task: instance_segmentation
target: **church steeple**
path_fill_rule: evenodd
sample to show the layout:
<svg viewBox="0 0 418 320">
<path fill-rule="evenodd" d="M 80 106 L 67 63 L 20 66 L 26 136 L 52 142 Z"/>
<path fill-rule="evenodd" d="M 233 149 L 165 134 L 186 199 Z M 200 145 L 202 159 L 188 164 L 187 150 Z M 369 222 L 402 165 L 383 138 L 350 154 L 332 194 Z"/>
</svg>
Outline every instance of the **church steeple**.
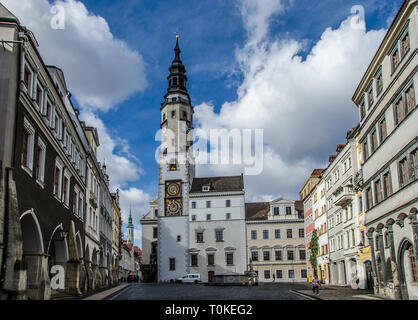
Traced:
<svg viewBox="0 0 418 320">
<path fill-rule="evenodd" d="M 174 47 L 175 56 L 169 68 L 170 73 L 167 78 L 168 82 L 168 90 L 167 95 L 173 93 L 179 93 L 187 95 L 190 100 L 186 86 L 188 80 L 186 74 L 185 76 L 186 71 L 185 67 L 182 62 L 180 56 L 181 51 L 179 45 L 179 40 L 178 36 L 177 36 L 175 49 Z"/>
<path fill-rule="evenodd" d="M 134 226 L 132 220 L 131 210 L 130 208 L 130 212 L 128 220 L 127 231 L 127 242 L 129 243 L 133 243 L 134 241 Z"/>
</svg>

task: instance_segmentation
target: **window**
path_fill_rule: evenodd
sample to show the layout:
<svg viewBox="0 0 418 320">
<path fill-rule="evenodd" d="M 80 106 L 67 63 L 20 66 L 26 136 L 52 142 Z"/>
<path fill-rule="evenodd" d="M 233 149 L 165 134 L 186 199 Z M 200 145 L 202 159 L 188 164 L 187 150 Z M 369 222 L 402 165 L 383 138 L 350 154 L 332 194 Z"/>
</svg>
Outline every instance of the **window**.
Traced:
<svg viewBox="0 0 418 320">
<path fill-rule="evenodd" d="M 263 230 L 263 239 L 269 239 L 269 230 Z"/>
<path fill-rule="evenodd" d="M 408 170 L 407 159 L 405 158 L 399 162 L 399 172 L 400 186 L 402 187 L 408 184 L 409 182 Z"/>
<path fill-rule="evenodd" d="M 153 237 L 154 239 L 158 238 L 158 229 L 159 228 L 155 227 L 153 229 Z"/>
<path fill-rule="evenodd" d="M 304 238 L 304 229 L 303 228 L 299 228 L 299 238 Z"/>
<path fill-rule="evenodd" d="M 379 123 L 379 126 L 380 138 L 381 144 L 386 138 L 387 136 L 386 121 L 384 117 Z"/>
<path fill-rule="evenodd" d="M 367 160 L 369 157 L 369 152 L 367 139 L 366 139 L 363 144 L 364 160 Z"/>
<path fill-rule="evenodd" d="M 270 270 L 264 270 L 264 279 L 270 279 Z"/>
<path fill-rule="evenodd" d="M 273 211 L 274 209 L 274 215 L 279 215 L 279 207 L 274 207 Z"/>
<path fill-rule="evenodd" d="M 379 95 L 383 89 L 383 80 L 381 68 L 380 68 L 377 74 L 375 80 L 376 78 L 376 89 L 377 95 Z"/>
<path fill-rule="evenodd" d="M 270 261 L 270 251 L 263 251 L 263 261 Z"/>
<path fill-rule="evenodd" d="M 307 270 L 305 269 L 301 269 L 301 278 L 307 278 Z"/>
<path fill-rule="evenodd" d="M 169 258 L 169 271 L 175 271 L 175 258 Z"/>
<path fill-rule="evenodd" d="M 207 214 L 206 216 L 206 220 L 209 220 L 207 221 L 211 220 L 211 214 Z"/>
<path fill-rule="evenodd" d="M 401 44 L 401 49 L 402 57 L 404 57 L 404 56 L 409 50 L 409 35 L 407 32 L 403 38 L 402 37 Z"/>
<path fill-rule="evenodd" d="M 293 269 L 292 270 L 288 270 L 288 278 L 291 279 L 295 278 L 295 273 Z"/>
<path fill-rule="evenodd" d="M 229 220 L 231 219 L 231 213 L 226 213 L 226 219 Z"/>
<path fill-rule="evenodd" d="M 63 193 L 63 201 L 67 206 L 69 205 L 69 201 L 70 185 L 70 179 L 68 175 L 64 173 Z"/>
<path fill-rule="evenodd" d="M 229 265 L 233 265 L 234 263 L 234 257 L 233 253 L 226 253 L 226 264 Z"/>
<path fill-rule="evenodd" d="M 280 250 L 276 250 L 275 253 L 275 260 L 278 261 L 282 260 L 282 251 Z"/>
<path fill-rule="evenodd" d="M 206 201 L 206 208 L 211 208 L 211 201 Z"/>
<path fill-rule="evenodd" d="M 177 164 L 175 161 L 169 164 L 169 170 L 172 171 L 176 171 L 177 169 Z"/>
<path fill-rule="evenodd" d="M 287 237 L 288 239 L 292 238 L 292 229 L 287 229 Z"/>
<path fill-rule="evenodd" d="M 231 201 L 230 200 L 226 200 L 226 207 L 230 207 L 231 205 Z"/>
<path fill-rule="evenodd" d="M 282 279 L 283 277 L 283 275 L 282 270 L 276 270 L 276 278 L 278 279 Z"/>
<path fill-rule="evenodd" d="M 203 192 L 206 192 L 210 190 L 210 186 L 203 186 L 202 189 Z"/>
<path fill-rule="evenodd" d="M 54 185 L 54 195 L 59 199 L 61 199 L 61 194 L 62 176 L 62 166 L 57 163 L 55 164 Z"/>
<path fill-rule="evenodd" d="M 399 54 L 399 50 L 396 48 L 394 52 L 393 52 L 391 56 L 392 56 L 392 72 L 394 72 L 397 67 L 398 66 L 400 61 Z"/>
<path fill-rule="evenodd" d="M 377 146 L 377 134 L 375 129 L 371 134 L 371 153 L 372 153 L 376 150 Z"/>
<path fill-rule="evenodd" d="M 37 152 L 36 161 L 36 167 L 35 169 L 36 179 L 41 182 L 44 182 L 45 162 L 46 147 L 44 143 L 38 138 Z"/>
<path fill-rule="evenodd" d="M 203 232 L 196 232 L 196 242 L 199 243 L 203 243 L 204 241 L 204 236 Z"/>
<path fill-rule="evenodd" d="M 194 267 L 198 266 L 198 255 L 196 254 L 191 254 L 191 266 L 196 266 Z"/>
<path fill-rule="evenodd" d="M 275 229 L 275 239 L 280 239 L 281 237 L 280 229 Z"/>
<path fill-rule="evenodd" d="M 372 192 L 370 187 L 366 189 L 366 201 L 367 209 L 368 211 L 371 207 L 372 209 L 373 204 L 372 199 Z"/>
<path fill-rule="evenodd" d="M 181 242 L 181 235 L 177 235 L 177 242 Z"/>
<path fill-rule="evenodd" d="M 171 118 L 175 118 L 176 114 L 176 112 L 177 111 L 173 110 L 171 112 Z"/>
<path fill-rule="evenodd" d="M 306 258 L 306 250 L 302 249 L 300 250 L 299 251 L 299 259 L 301 260 L 305 260 Z"/>
<path fill-rule="evenodd" d="M 382 186 L 380 178 L 379 180 L 375 181 L 375 197 L 376 203 L 380 203 L 382 200 Z"/>
<path fill-rule="evenodd" d="M 191 204 L 192 204 L 192 209 L 196 209 L 196 202 L 193 201 Z"/>
<path fill-rule="evenodd" d="M 78 208 L 79 204 L 78 200 L 79 196 L 79 192 L 77 188 L 74 188 L 73 197 L 73 209 L 72 209 L 74 214 L 77 214 L 78 212 Z"/>
<path fill-rule="evenodd" d="M 251 230 L 251 240 L 256 240 L 257 238 L 257 231 L 255 230 Z"/>
<path fill-rule="evenodd" d="M 364 100 L 363 100 L 360 105 L 359 110 L 360 108 L 360 121 L 362 121 L 364 119 L 365 115 L 365 105 Z"/>
<path fill-rule="evenodd" d="M 287 250 L 287 260 L 294 260 L 294 251 L 292 250 Z"/>
<path fill-rule="evenodd" d="M 258 251 L 251 251 L 251 257 L 252 261 L 258 261 Z"/>
<path fill-rule="evenodd" d="M 24 125 L 22 138 L 21 165 L 32 171 L 33 167 L 33 163 L 34 143 L 34 134 L 35 130 L 25 118 L 24 121 Z"/>
<path fill-rule="evenodd" d="M 83 207 L 84 209 L 83 203 L 84 197 L 82 193 L 81 194 L 81 190 L 78 194 L 78 206 L 77 208 L 78 216 L 82 219 L 84 215 Z"/>
<path fill-rule="evenodd" d="M 407 114 L 412 111 L 415 107 L 415 98 L 414 89 L 412 85 L 407 89 L 406 93 L 405 91 L 406 107 L 406 112 Z"/>
<path fill-rule="evenodd" d="M 391 172 L 387 172 L 383 177 L 384 185 L 384 193 L 385 198 L 386 198 L 392 194 L 391 178 L 390 173 Z"/>
<path fill-rule="evenodd" d="M 215 255 L 213 254 L 208 254 L 207 256 L 208 266 L 212 266 L 215 265 Z"/>
<path fill-rule="evenodd" d="M 216 242 L 220 242 L 224 241 L 223 236 L 223 230 L 215 230 L 215 234 Z"/>
<path fill-rule="evenodd" d="M 192 221 L 196 221 L 196 215 L 192 215 L 192 217 L 191 215 Z"/>
<path fill-rule="evenodd" d="M 286 207 L 286 215 L 291 215 L 291 207 Z"/>
<path fill-rule="evenodd" d="M 30 68 L 27 64 L 25 64 L 24 71 L 24 83 L 27 89 L 27 91 L 29 94 L 29 96 L 31 96 L 31 92 L 32 82 L 33 74 Z"/>
<path fill-rule="evenodd" d="M 413 169 L 413 171 L 415 179 L 417 179 L 418 177 L 418 148 L 411 153 L 411 162 Z"/>
<path fill-rule="evenodd" d="M 402 121 L 404 117 L 403 102 L 402 98 L 400 98 L 394 105 L 395 123 L 395 125 L 397 125 Z"/>
<path fill-rule="evenodd" d="M 44 90 L 43 90 L 42 86 L 38 83 L 36 86 L 36 91 L 35 100 L 40 111 L 42 109 L 43 95 Z"/>
<path fill-rule="evenodd" d="M 367 89 L 368 104 L 368 108 L 370 108 L 373 104 L 374 103 L 373 88 L 372 84 L 370 84 L 370 86 L 368 90 Z"/>
</svg>

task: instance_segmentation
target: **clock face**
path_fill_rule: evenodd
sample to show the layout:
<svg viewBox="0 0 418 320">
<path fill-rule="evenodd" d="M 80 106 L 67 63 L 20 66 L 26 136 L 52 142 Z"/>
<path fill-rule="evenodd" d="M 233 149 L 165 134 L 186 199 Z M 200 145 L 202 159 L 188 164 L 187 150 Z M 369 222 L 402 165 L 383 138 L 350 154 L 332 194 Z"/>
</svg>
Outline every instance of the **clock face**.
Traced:
<svg viewBox="0 0 418 320">
<path fill-rule="evenodd" d="M 166 196 L 169 197 L 177 197 L 181 196 L 181 191 L 180 186 L 181 188 L 180 182 L 168 182 L 166 186 Z"/>
<path fill-rule="evenodd" d="M 175 199 L 169 200 L 171 199 L 166 199 L 166 215 L 169 216 L 177 216 L 181 215 L 182 212 L 181 199 Z"/>
</svg>

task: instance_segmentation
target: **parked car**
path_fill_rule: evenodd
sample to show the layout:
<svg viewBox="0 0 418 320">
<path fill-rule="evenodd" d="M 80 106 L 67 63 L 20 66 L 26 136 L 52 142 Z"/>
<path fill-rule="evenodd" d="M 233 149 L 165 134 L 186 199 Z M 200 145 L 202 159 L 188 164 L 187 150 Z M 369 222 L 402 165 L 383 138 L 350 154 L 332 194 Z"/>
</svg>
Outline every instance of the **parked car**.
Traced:
<svg viewBox="0 0 418 320">
<path fill-rule="evenodd" d="M 201 282 L 200 274 L 187 274 L 182 277 L 178 278 L 177 278 L 176 282 L 187 283 L 197 283 Z"/>
</svg>

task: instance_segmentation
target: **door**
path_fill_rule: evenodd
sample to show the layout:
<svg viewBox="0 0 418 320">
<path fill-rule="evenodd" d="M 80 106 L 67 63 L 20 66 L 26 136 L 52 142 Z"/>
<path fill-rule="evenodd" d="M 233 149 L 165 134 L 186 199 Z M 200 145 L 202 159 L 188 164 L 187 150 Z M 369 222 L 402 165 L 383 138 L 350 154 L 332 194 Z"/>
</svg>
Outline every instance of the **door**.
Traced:
<svg viewBox="0 0 418 320">
<path fill-rule="evenodd" d="M 215 273 L 214 271 L 209 271 L 208 274 L 208 281 L 210 284 L 213 280 L 213 277 Z"/>
<path fill-rule="evenodd" d="M 365 263 L 365 267 L 366 283 L 366 289 L 373 289 L 372 280 L 372 268 L 370 260 Z"/>
</svg>

